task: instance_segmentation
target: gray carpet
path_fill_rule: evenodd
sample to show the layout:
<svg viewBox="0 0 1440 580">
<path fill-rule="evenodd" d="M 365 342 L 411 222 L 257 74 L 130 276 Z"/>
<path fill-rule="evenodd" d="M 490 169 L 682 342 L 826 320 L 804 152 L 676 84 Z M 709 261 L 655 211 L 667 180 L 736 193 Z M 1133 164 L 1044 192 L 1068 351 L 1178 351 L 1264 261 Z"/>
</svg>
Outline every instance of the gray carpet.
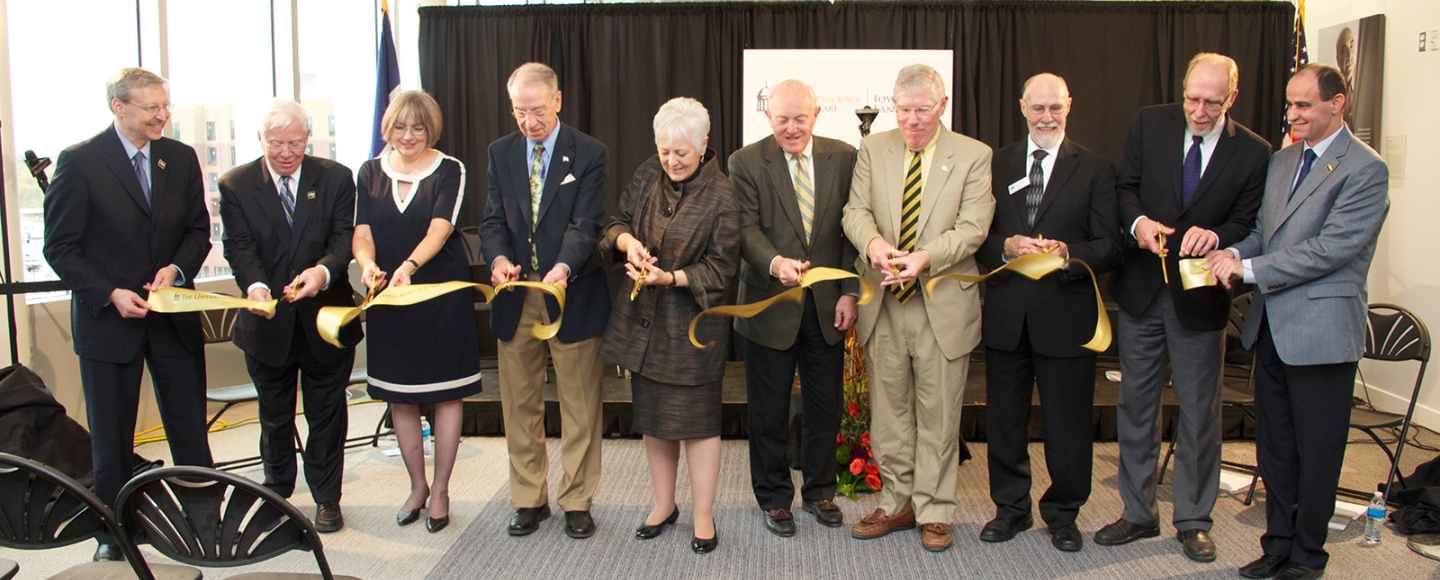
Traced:
<svg viewBox="0 0 1440 580">
<path fill-rule="evenodd" d="M 1264 528 L 1263 487 L 1254 506 L 1243 506 L 1243 496 L 1222 493 L 1215 510 L 1213 535 L 1221 551 L 1218 562 L 1197 565 L 1184 557 L 1169 525 L 1169 484 L 1160 488 L 1163 536 L 1115 548 L 1091 544 L 1091 533 L 1117 518 L 1123 506 L 1114 487 L 1118 448 L 1116 443 L 1096 444 L 1094 491 L 1078 522 L 1087 537 L 1084 551 L 1064 554 L 1054 549 L 1044 528 L 1032 529 L 1003 544 L 985 544 L 976 539 L 981 527 L 992 515 L 983 444 L 971 444 L 971 451 L 981 460 L 968 462 L 959 470 L 959 505 L 952 530 L 956 543 L 949 551 L 933 555 L 920 548 L 918 531 L 900 531 L 878 540 L 858 541 L 849 537 L 848 527 L 826 529 L 807 514 L 797 514 L 798 534 L 783 539 L 766 532 L 749 487 L 748 453 L 745 441 L 724 441 L 716 516 L 721 544 L 713 554 L 695 555 L 687 547 L 692 533 L 687 478 L 682 467 L 679 484 L 680 522 L 659 538 L 641 542 L 632 535 L 649 510 L 652 502 L 642 443 L 637 440 L 607 440 L 604 447 L 602 479 L 592 512 L 600 528 L 595 537 L 575 541 L 563 535 L 563 517 L 552 500 L 553 515 L 534 536 L 511 538 L 504 529 L 512 510 L 506 485 L 486 504 L 427 576 L 433 580 L 460 578 L 1015 578 L 1237 578 L 1235 570 L 1259 555 L 1258 539 Z M 1344 531 L 1330 533 L 1328 578 L 1440 578 L 1440 564 L 1408 551 L 1403 538 L 1391 532 L 1379 548 L 1359 548 L 1363 525 L 1357 521 Z M 1352 444 L 1342 484 L 1358 488 L 1384 470 L 1383 456 L 1372 443 L 1366 448 Z M 849 525 L 874 509 L 877 498 L 863 495 L 859 501 L 837 499 Z M 1039 443 L 1031 446 L 1036 498 L 1048 484 Z M 1226 460 L 1253 462 L 1253 443 L 1226 443 Z M 1434 454 L 1410 448 L 1405 463 L 1410 466 Z M 552 485 L 561 477 L 556 467 L 549 474 Z M 558 457 L 558 442 L 550 440 L 552 457 Z"/>
</svg>

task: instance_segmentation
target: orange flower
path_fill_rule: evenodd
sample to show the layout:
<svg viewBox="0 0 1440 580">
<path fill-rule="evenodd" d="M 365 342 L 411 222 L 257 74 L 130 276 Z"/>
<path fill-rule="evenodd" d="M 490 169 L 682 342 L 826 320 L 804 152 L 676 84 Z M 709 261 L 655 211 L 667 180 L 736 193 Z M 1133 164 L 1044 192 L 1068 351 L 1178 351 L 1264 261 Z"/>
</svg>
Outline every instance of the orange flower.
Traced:
<svg viewBox="0 0 1440 580">
<path fill-rule="evenodd" d="M 864 472 L 865 466 L 864 468 L 865 462 L 861 459 L 855 459 L 850 463 L 849 469 L 852 475 L 859 476 Z"/>
<path fill-rule="evenodd" d="M 865 479 L 866 483 L 873 489 L 877 491 L 881 488 L 882 483 L 880 478 L 876 475 L 871 474 L 866 476 Z"/>
<path fill-rule="evenodd" d="M 863 467 L 866 473 L 873 476 L 878 474 L 878 465 L 873 461 L 868 463 Z"/>
<path fill-rule="evenodd" d="M 860 436 L 860 440 L 863 446 L 867 448 L 870 447 L 871 443 L 870 439 L 871 439 L 869 432 L 865 432 Z"/>
</svg>

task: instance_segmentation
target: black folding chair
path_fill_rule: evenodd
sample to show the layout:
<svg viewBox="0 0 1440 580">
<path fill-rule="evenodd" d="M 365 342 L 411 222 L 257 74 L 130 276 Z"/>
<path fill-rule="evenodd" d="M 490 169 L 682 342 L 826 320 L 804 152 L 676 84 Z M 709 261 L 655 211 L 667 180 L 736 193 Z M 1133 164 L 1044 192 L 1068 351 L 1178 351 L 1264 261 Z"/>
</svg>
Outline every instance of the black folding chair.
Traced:
<svg viewBox="0 0 1440 580">
<path fill-rule="evenodd" d="M 1377 490 L 1383 491 L 1388 501 L 1391 486 L 1398 472 L 1398 462 L 1403 451 L 1415 408 L 1420 396 L 1423 380 L 1431 349 L 1431 342 L 1427 328 L 1419 317 L 1407 309 L 1393 304 L 1376 303 L 1370 305 L 1368 310 L 1369 326 L 1364 355 L 1365 359 L 1390 362 L 1419 361 L 1419 365 L 1407 410 L 1403 415 L 1356 406 L 1351 409 L 1350 427 L 1366 432 L 1386 454 L 1391 462 L 1383 486 L 1377 485 Z M 1401 427 L 1399 439 L 1393 452 L 1376 431 Z M 1374 492 L 1342 489 L 1348 494 L 1368 501 Z M 1402 489 L 1406 487 L 1403 477 L 1399 479 Z"/>
<path fill-rule="evenodd" d="M 118 524 L 112 512 L 89 490 L 61 472 L 38 462 L 0 452 L 0 546 L 23 550 L 39 550 L 67 546 L 94 538 L 107 531 L 125 556 L 126 562 L 86 562 L 72 567 L 50 578 L 85 580 L 119 579 L 168 580 L 200 580 L 201 572 L 192 567 L 160 564 L 151 566 Z M 0 567 L 0 578 L 11 578 L 19 568 L 13 562 Z"/>
<path fill-rule="evenodd" d="M 310 520 L 281 496 L 256 482 L 228 472 L 191 466 L 155 469 L 135 477 L 122 488 L 117 501 L 122 527 L 131 533 L 137 543 L 148 543 L 157 551 L 177 561 L 201 567 L 235 567 L 260 562 L 296 549 L 311 551 L 315 556 L 320 578 L 327 580 L 357 580 L 353 577 L 332 575 L 319 535 Z M 297 580 L 317 577 L 313 574 L 261 572 L 231 576 L 232 580 Z"/>
</svg>

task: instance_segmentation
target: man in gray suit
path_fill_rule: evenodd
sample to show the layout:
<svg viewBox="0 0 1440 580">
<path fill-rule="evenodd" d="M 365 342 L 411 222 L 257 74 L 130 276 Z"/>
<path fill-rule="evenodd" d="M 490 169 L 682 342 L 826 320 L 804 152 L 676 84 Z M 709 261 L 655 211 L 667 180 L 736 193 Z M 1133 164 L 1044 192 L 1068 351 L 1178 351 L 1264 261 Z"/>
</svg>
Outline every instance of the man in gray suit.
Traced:
<svg viewBox="0 0 1440 580">
<path fill-rule="evenodd" d="M 798 369 L 802 387 L 803 417 L 799 462 L 803 476 L 802 506 L 824 526 L 837 527 L 844 523 L 840 508 L 832 502 L 836 488 L 835 450 L 843 396 L 844 334 L 856 320 L 857 280 L 811 285 L 799 307 L 785 304 L 757 317 L 735 320 L 735 329 L 748 340 L 745 353 L 752 486 L 769 531 L 785 538 L 796 534 L 791 507 L 795 492 L 786 455 L 791 390 Z M 772 89 L 766 114 L 774 134 L 741 149 L 729 158 L 729 175 L 741 207 L 741 281 L 738 304 L 764 301 L 797 285 L 808 267 L 825 267 L 853 271 L 858 251 L 845 239 L 841 224 L 842 211 L 849 194 L 856 150 L 845 142 L 812 135 L 819 109 L 813 89 L 798 80 L 785 80 Z"/>
<path fill-rule="evenodd" d="M 1367 327 L 1367 275 L 1388 208 L 1388 168 L 1379 156 L 1352 135 L 1343 119 L 1349 86 L 1337 67 L 1313 62 L 1296 71 L 1286 88 L 1287 116 L 1295 136 L 1305 142 L 1278 152 L 1270 164 L 1261 210 L 1254 230 L 1241 243 L 1208 254 L 1207 266 L 1227 287 L 1239 278 L 1256 286 L 1242 337 L 1246 347 L 1255 347 L 1255 378 L 1257 463 L 1266 485 L 1267 531 L 1261 536 L 1262 557 L 1238 570 L 1241 577 L 1297 579 L 1320 578 L 1329 556 L 1323 548 L 1343 460 L 1356 367 L 1363 352 Z"/>
</svg>

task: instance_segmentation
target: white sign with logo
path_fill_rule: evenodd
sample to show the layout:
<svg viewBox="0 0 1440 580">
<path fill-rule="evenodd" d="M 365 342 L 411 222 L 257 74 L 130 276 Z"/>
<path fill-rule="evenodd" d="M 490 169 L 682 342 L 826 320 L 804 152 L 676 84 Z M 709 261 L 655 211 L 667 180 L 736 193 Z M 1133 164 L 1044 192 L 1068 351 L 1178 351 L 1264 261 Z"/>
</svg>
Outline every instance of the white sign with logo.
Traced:
<svg viewBox="0 0 1440 580">
<path fill-rule="evenodd" d="M 892 102 L 894 83 L 900 68 L 920 62 L 938 71 L 944 81 L 949 103 L 943 117 L 945 126 L 949 127 L 954 105 L 953 51 L 946 50 L 748 49 L 743 54 L 743 95 L 754 101 L 744 102 L 743 141 L 748 144 L 773 135 L 766 113 L 771 88 L 780 82 L 789 79 L 801 80 L 815 89 L 821 113 L 817 116 L 814 134 L 841 140 L 858 147 L 861 137 L 860 120 L 854 112 L 867 106 L 880 111 L 870 129 L 872 134 L 894 129 L 897 125 Z"/>
</svg>

